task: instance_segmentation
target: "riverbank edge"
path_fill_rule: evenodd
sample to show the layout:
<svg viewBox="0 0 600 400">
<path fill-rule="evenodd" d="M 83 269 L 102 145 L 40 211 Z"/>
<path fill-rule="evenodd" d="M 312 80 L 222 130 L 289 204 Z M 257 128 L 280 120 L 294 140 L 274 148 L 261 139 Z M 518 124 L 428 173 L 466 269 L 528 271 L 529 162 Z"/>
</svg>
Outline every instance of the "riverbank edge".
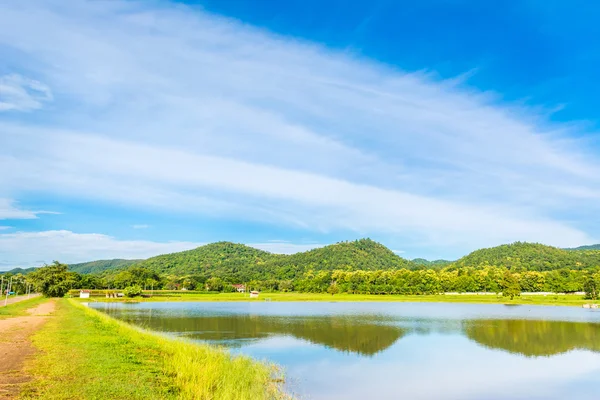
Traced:
<svg viewBox="0 0 600 400">
<path fill-rule="evenodd" d="M 237 302 L 241 301 L 254 302 L 268 301 L 285 302 L 402 302 L 425 303 L 455 303 L 488 304 L 527 305 L 552 306 L 562 306 L 581 307 L 585 304 L 595 302 L 587 299 L 580 295 L 548 294 L 549 295 L 538 294 L 517 296 L 513 299 L 494 294 L 451 294 L 429 295 L 376 295 L 354 294 L 338 294 L 334 295 L 315 293 L 284 292 L 272 293 L 261 293 L 259 298 L 249 298 L 247 294 L 237 293 L 200 294 L 181 292 L 183 293 L 177 296 L 172 295 L 166 296 L 156 295 L 151 297 L 117 298 L 93 297 L 89 299 L 77 299 L 78 301 L 111 302 L 182 302 L 190 301 L 201 302 Z"/>
<path fill-rule="evenodd" d="M 250 398 L 262 400 L 280 400 L 289 398 L 283 391 L 281 385 L 283 381 L 280 369 L 274 365 L 245 356 L 235 355 L 220 347 L 171 338 L 122 322 L 71 299 L 60 299 L 53 319 L 34 335 L 33 342 L 39 353 L 27 363 L 26 370 L 34 379 L 22 392 L 20 399 L 47 399 L 96 398 L 100 395 L 111 398 L 147 399 L 206 399 L 241 400 Z"/>
</svg>

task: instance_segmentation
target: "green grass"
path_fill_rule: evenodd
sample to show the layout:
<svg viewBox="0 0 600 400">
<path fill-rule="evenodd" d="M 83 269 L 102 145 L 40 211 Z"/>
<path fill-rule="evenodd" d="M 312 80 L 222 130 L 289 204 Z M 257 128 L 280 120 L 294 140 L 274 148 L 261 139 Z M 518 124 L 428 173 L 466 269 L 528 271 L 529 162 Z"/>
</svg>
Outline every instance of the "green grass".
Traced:
<svg viewBox="0 0 600 400">
<path fill-rule="evenodd" d="M 27 315 L 26 311 L 31 308 L 33 308 L 47 300 L 46 298 L 39 296 L 29 299 L 20 301 L 16 303 L 10 304 L 5 307 L 3 301 L 0 302 L 0 319 L 17 316 Z"/>
<path fill-rule="evenodd" d="M 148 298 L 123 299 L 107 299 L 102 297 L 92 298 L 91 301 L 198 301 L 264 301 L 268 299 L 272 301 L 324 301 L 345 302 L 349 301 L 390 302 L 442 302 L 465 303 L 508 304 L 519 304 L 577 306 L 592 302 L 579 295 L 525 295 L 511 299 L 492 294 L 488 295 L 465 294 L 461 295 L 371 295 L 353 294 L 337 294 L 333 296 L 328 294 L 290 292 L 286 293 L 261 293 L 259 299 L 250 299 L 247 294 L 233 293 L 204 294 L 179 292 L 182 294 L 175 296 L 160 296 Z"/>
<path fill-rule="evenodd" d="M 33 338 L 33 343 L 41 351 L 25 368 L 35 379 L 24 388 L 21 398 L 26 399 L 197 399 L 217 400 L 274 399 L 283 398 L 276 377 L 277 372 L 273 366 L 261 363 L 247 357 L 230 355 L 227 351 L 219 348 L 170 339 L 138 329 L 69 300 L 63 299 L 57 301 L 56 313 Z"/>
</svg>

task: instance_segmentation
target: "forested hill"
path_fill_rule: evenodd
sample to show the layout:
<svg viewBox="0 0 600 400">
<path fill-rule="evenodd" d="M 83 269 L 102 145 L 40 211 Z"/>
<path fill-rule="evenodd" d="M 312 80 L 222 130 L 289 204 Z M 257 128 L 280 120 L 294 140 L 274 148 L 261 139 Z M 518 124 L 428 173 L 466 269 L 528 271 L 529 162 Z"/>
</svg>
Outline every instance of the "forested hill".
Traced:
<svg viewBox="0 0 600 400">
<path fill-rule="evenodd" d="M 34 267 L 29 267 L 31 268 L 14 268 L 10 270 L 6 271 L 0 271 L 0 275 L 7 274 L 7 275 L 24 274 L 35 271 L 38 268 Z"/>
<path fill-rule="evenodd" d="M 416 258 L 411 260 L 412 264 L 414 264 L 416 269 L 417 267 L 426 268 L 437 269 L 445 267 L 452 263 L 452 261 L 440 259 L 431 261 L 421 258 Z"/>
<path fill-rule="evenodd" d="M 535 243 L 516 242 L 515 243 L 477 250 L 453 263 L 450 267 L 471 267 L 478 268 L 488 266 L 504 267 L 513 270 L 550 271 L 564 268 L 577 270 L 591 268 L 600 266 L 600 251 L 594 250 L 567 250 Z"/>
<path fill-rule="evenodd" d="M 227 242 L 217 242 L 190 250 L 153 257 L 137 263 L 135 267 L 143 267 L 162 274 L 177 275 L 194 275 L 213 276 L 238 280 L 244 280 L 259 277 L 271 276 L 266 266 L 266 262 L 280 256 L 244 245 Z"/>
<path fill-rule="evenodd" d="M 301 276 L 308 270 L 318 271 L 327 270 L 372 270 L 410 268 L 410 262 L 398 256 L 384 246 L 369 239 L 362 239 L 356 241 L 339 243 L 291 255 L 274 254 L 244 245 L 227 242 L 219 242 L 199 247 L 192 250 L 158 256 L 137 263 L 135 267 L 144 267 L 156 272 L 169 275 L 200 275 L 206 277 L 218 277 L 231 281 L 243 282 L 250 280 L 279 279 L 291 279 Z"/>
<path fill-rule="evenodd" d="M 408 269 L 413 270 L 425 269 L 450 270 L 466 267 L 481 269 L 490 266 L 505 268 L 515 271 L 549 271 L 561 269 L 596 269 L 600 267 L 600 250 L 566 250 L 540 244 L 515 242 L 516 243 L 478 250 L 454 262 L 443 260 L 430 261 L 422 259 L 417 259 L 410 261 L 400 257 L 383 245 L 369 239 L 342 242 L 300 253 L 289 255 L 274 254 L 244 245 L 227 242 L 217 242 L 186 251 L 153 257 L 146 260 L 107 260 L 69 265 L 70 270 L 84 274 L 113 275 L 130 266 L 142 267 L 164 276 L 194 276 L 205 279 L 212 277 L 218 277 L 228 282 L 262 281 L 271 279 L 282 280 L 292 280 L 302 277 L 308 271 L 314 272 L 339 270 L 348 271 L 365 270 L 363 271 Z"/>
<path fill-rule="evenodd" d="M 321 271 L 344 270 L 348 271 L 361 270 L 390 270 L 413 267 L 410 261 L 400 257 L 383 245 L 370 239 L 361 239 L 354 241 L 342 242 L 304 252 L 276 258 L 269 261 L 269 265 L 277 276 L 286 279 L 291 279 L 301 275 L 308 270 Z"/>
<path fill-rule="evenodd" d="M 595 245 L 590 245 L 582 246 L 574 248 L 567 248 L 566 250 L 576 251 L 583 250 L 600 250 L 600 244 L 593 244 Z"/>
<path fill-rule="evenodd" d="M 69 270 L 82 274 L 96 274 L 101 273 L 108 270 L 112 270 L 121 269 L 142 261 L 140 260 L 113 259 L 111 259 L 113 260 L 100 260 L 68 265 Z"/>
</svg>

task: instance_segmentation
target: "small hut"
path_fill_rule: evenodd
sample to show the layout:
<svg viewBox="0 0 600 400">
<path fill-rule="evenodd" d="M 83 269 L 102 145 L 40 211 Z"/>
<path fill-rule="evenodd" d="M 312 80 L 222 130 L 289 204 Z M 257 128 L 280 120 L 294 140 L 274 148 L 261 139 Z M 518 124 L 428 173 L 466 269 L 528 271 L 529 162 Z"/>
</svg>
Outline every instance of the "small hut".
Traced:
<svg viewBox="0 0 600 400">
<path fill-rule="evenodd" d="M 259 292 L 257 291 L 251 291 L 250 294 L 250 298 L 258 298 L 259 296 Z"/>
<path fill-rule="evenodd" d="M 235 285 L 231 285 L 236 289 L 236 291 L 240 293 L 244 293 L 246 290 L 245 285 L 243 284 L 233 284 Z"/>
<path fill-rule="evenodd" d="M 80 290 L 80 294 L 79 297 L 82 298 L 90 298 L 91 291 L 89 290 Z"/>
</svg>

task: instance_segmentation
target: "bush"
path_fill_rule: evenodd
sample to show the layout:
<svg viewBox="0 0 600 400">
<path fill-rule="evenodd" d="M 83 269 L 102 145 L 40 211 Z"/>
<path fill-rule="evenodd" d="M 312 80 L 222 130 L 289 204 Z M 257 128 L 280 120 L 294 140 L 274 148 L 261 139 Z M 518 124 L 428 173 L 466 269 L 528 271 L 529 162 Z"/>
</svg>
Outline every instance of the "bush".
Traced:
<svg viewBox="0 0 600 400">
<path fill-rule="evenodd" d="M 124 289 L 123 292 L 124 293 L 126 297 L 134 297 L 141 296 L 142 294 L 142 289 L 140 286 L 136 285 L 132 286 L 129 286 Z"/>
</svg>

